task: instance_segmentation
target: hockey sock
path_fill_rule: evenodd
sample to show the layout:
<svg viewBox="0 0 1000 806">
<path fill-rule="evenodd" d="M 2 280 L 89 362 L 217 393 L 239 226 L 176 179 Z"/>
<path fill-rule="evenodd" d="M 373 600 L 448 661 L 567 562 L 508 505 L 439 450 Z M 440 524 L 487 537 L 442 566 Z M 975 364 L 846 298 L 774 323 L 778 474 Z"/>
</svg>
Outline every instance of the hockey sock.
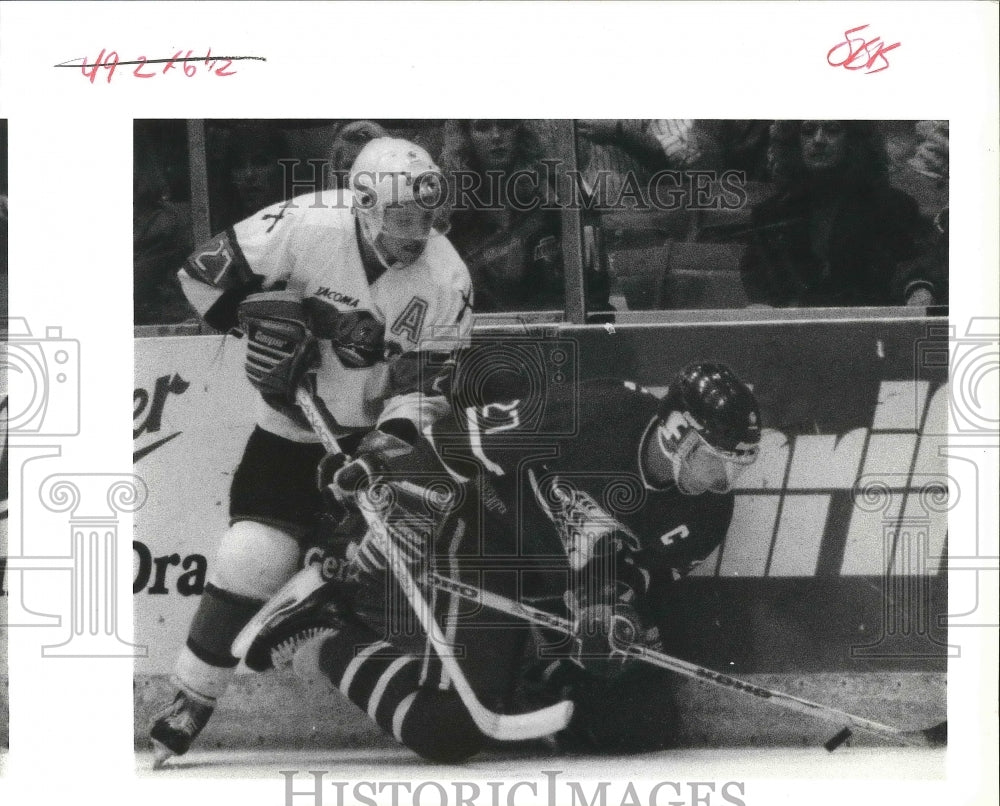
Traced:
<svg viewBox="0 0 1000 806">
<path fill-rule="evenodd" d="M 208 583 L 190 628 L 186 644 L 186 651 L 181 654 L 175 674 L 180 684 L 190 692 L 210 702 L 223 693 L 239 661 L 230 652 L 231 643 L 262 605 L 261 601 L 229 592 Z"/>
<path fill-rule="evenodd" d="M 358 625 L 350 625 L 334 638 L 326 638 L 319 649 L 317 661 L 322 673 L 346 696 L 400 742 L 427 759 L 440 762 L 455 762 L 475 754 L 482 746 L 484 738 L 472 720 L 454 689 L 443 690 L 421 684 L 424 656 L 403 652 L 387 642 L 374 639 L 373 631 Z"/>
</svg>

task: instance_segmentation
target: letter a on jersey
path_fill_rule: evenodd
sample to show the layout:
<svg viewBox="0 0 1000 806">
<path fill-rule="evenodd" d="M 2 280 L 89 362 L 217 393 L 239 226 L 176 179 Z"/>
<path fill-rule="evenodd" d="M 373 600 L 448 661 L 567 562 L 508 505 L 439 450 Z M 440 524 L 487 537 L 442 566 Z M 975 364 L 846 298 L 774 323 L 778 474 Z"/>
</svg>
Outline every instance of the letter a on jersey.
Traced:
<svg viewBox="0 0 1000 806">
<path fill-rule="evenodd" d="M 429 304 L 421 298 L 414 296 L 393 323 L 390 332 L 395 335 L 405 335 L 414 344 L 418 343 Z"/>
</svg>

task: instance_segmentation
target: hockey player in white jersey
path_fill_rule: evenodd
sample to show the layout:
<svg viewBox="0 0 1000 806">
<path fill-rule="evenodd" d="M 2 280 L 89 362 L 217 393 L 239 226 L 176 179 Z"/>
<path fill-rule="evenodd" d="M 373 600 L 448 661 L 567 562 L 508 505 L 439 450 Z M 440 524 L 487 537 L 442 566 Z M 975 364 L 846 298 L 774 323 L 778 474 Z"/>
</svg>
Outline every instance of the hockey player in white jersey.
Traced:
<svg viewBox="0 0 1000 806">
<path fill-rule="evenodd" d="M 352 168 L 348 188 L 303 196 L 269 207 L 209 240 L 189 257 L 179 274 L 184 292 L 209 325 L 223 332 L 239 327 L 247 337 L 246 375 L 260 393 L 258 420 L 232 481 L 230 500 L 230 527 L 222 537 L 202 599 L 175 669 L 176 698 L 154 717 L 151 733 L 159 760 L 184 753 L 207 722 L 218 697 L 226 690 L 238 662 L 229 652 L 232 641 L 261 605 L 293 575 L 300 563 L 301 549 L 325 508 L 314 477 L 324 451 L 294 403 L 296 387 L 307 382 L 344 430 L 341 437 L 352 454 L 389 453 L 414 441 L 422 428 L 447 411 L 446 401 L 432 388 L 421 388 L 420 361 L 466 344 L 471 330 L 471 281 L 466 267 L 444 235 L 441 174 L 425 150 L 403 139 L 377 138 L 364 147 Z"/>
</svg>

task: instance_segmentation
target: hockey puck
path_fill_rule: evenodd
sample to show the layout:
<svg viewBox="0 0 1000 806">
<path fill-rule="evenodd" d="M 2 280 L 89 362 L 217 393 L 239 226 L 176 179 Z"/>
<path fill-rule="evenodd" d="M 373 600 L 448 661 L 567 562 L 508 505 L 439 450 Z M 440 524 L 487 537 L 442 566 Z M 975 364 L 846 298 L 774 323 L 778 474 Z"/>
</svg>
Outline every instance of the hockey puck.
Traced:
<svg viewBox="0 0 1000 806">
<path fill-rule="evenodd" d="M 847 740 L 852 734 L 851 730 L 845 727 L 839 732 L 825 743 L 824 748 L 831 753 Z"/>
</svg>

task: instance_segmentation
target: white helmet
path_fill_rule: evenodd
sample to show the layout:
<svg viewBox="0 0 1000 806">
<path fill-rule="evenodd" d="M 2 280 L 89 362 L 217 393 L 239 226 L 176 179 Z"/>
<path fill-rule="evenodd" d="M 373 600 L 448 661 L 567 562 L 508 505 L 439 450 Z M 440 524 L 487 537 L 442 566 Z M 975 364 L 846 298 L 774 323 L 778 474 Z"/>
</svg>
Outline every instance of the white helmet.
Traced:
<svg viewBox="0 0 1000 806">
<path fill-rule="evenodd" d="M 382 137 L 371 140 L 360 152 L 351 169 L 349 183 L 353 196 L 352 209 L 358 217 L 363 235 L 385 268 L 404 268 L 418 259 L 423 252 L 428 238 L 447 231 L 445 212 L 445 185 L 441 172 L 424 149 L 409 141 L 397 138 Z"/>
</svg>

